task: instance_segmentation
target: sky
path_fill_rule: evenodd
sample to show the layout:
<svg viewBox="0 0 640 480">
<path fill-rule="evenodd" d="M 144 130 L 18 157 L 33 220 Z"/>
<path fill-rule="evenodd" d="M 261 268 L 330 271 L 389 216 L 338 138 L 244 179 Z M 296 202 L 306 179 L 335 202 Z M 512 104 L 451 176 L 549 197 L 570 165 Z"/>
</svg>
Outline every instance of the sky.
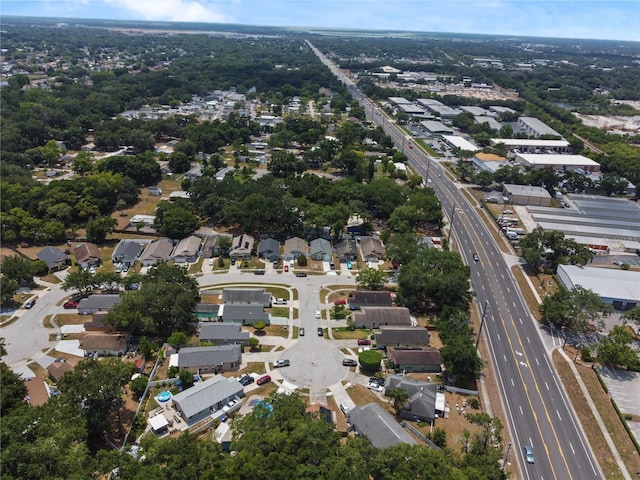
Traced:
<svg viewBox="0 0 640 480">
<path fill-rule="evenodd" d="M 174 21 L 298 27 L 314 27 L 346 29 L 395 30 L 429 32 L 471 33 L 546 37 L 603 39 L 640 41 L 640 0 L 352 0 L 0 0 L 0 14 L 5 15 L 38 16 L 43 17 Z"/>
</svg>

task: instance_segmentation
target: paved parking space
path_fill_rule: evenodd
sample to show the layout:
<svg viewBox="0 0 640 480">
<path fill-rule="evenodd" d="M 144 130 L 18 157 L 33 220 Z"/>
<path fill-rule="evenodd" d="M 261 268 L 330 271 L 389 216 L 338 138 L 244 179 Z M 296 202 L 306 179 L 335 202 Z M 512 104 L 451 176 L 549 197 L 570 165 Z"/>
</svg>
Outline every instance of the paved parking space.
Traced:
<svg viewBox="0 0 640 480">
<path fill-rule="evenodd" d="M 616 402 L 621 412 L 640 416 L 640 403 L 638 400 L 640 397 L 640 373 L 636 372 L 630 372 L 622 370 L 609 368 L 598 368 L 610 394 Z"/>
</svg>

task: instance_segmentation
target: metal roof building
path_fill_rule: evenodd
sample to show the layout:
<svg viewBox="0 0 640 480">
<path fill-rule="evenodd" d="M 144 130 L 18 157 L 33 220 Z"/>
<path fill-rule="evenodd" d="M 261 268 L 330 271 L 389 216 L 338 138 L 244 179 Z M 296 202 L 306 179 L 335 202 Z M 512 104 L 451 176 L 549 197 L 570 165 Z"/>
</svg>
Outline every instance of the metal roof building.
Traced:
<svg viewBox="0 0 640 480">
<path fill-rule="evenodd" d="M 448 135 L 443 135 L 443 139 L 449 144 L 453 147 L 457 147 L 461 150 L 465 150 L 475 152 L 481 150 L 472 143 L 460 136 Z"/>
<path fill-rule="evenodd" d="M 536 168 L 545 168 L 550 167 L 557 170 L 572 171 L 579 169 L 590 172 L 600 170 L 600 164 L 588 158 L 581 155 L 559 154 L 517 154 L 515 158 L 519 162 L 525 166 Z"/>
<path fill-rule="evenodd" d="M 190 388 L 173 396 L 172 403 L 181 414 L 187 423 L 190 424 L 203 418 L 215 412 L 232 399 L 236 397 L 244 397 L 243 386 L 233 377 L 226 378 L 220 375 L 217 375 L 205 381 L 197 383 Z"/>
<path fill-rule="evenodd" d="M 562 135 L 546 124 L 540 120 L 534 117 L 519 117 L 519 123 L 524 129 L 528 133 L 537 137 L 544 135 L 551 135 L 555 136 L 562 137 Z"/>
<path fill-rule="evenodd" d="M 606 268 L 582 267 L 571 265 L 558 265 L 557 276 L 561 284 L 569 290 L 579 285 L 596 293 L 604 301 L 613 305 L 616 310 L 625 311 L 640 305 L 640 272 Z"/>
</svg>

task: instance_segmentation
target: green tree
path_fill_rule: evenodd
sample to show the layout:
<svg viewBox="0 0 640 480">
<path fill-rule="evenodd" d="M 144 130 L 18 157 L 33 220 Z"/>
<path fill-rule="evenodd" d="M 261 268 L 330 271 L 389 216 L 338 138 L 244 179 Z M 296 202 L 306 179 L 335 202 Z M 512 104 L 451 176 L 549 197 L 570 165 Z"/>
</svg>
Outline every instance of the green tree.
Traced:
<svg viewBox="0 0 640 480">
<path fill-rule="evenodd" d="M 266 323 L 263 321 L 257 321 L 253 323 L 253 328 L 259 332 L 262 332 L 266 327 Z"/>
<path fill-rule="evenodd" d="M 191 388 L 194 384 L 194 376 L 190 371 L 184 369 L 179 371 L 179 379 L 184 390 L 185 389 Z"/>
<path fill-rule="evenodd" d="M 307 167 L 304 161 L 296 158 L 294 154 L 283 150 L 279 150 L 274 152 L 268 166 L 268 170 L 276 177 L 281 178 L 285 178 L 297 174 L 303 173 Z"/>
<path fill-rule="evenodd" d="M 167 342 L 175 348 L 178 349 L 188 343 L 188 336 L 183 332 L 178 331 L 171 334 L 167 340 Z"/>
<path fill-rule="evenodd" d="M 138 348 L 140 352 L 143 356 L 145 360 L 152 358 L 156 345 L 150 340 L 146 336 L 142 336 L 139 341 Z"/>
<path fill-rule="evenodd" d="M 298 266 L 301 267 L 305 267 L 308 265 L 308 261 L 306 256 L 305 255 L 301 255 L 297 257 Z"/>
<path fill-rule="evenodd" d="M 409 400 L 409 396 L 407 392 L 403 388 L 396 387 L 391 390 L 386 396 L 393 400 L 394 404 L 394 408 L 397 416 L 400 412 L 404 407 Z"/>
<path fill-rule="evenodd" d="M 17 292 L 19 288 L 18 282 L 7 277 L 3 275 L 0 278 L 0 304 L 3 306 L 11 306 L 14 302 L 13 297 Z"/>
<path fill-rule="evenodd" d="M 468 387 L 472 386 L 479 375 L 483 367 L 483 363 L 478 354 L 471 338 L 463 335 L 459 335 L 449 339 L 440 351 L 443 364 L 448 378 L 453 379 L 455 385 L 462 387 Z"/>
<path fill-rule="evenodd" d="M 149 379 L 148 377 L 144 376 L 140 376 L 132 380 L 129 387 L 133 395 L 134 399 L 139 400 L 145 392 Z"/>
<path fill-rule="evenodd" d="M 367 268 L 360 271 L 356 277 L 356 282 L 361 289 L 368 290 L 382 290 L 386 282 L 387 277 L 386 272 L 376 269 L 371 268 Z"/>
<path fill-rule="evenodd" d="M 560 289 L 552 295 L 545 297 L 539 308 L 542 318 L 556 328 L 567 333 L 585 333 L 594 328 L 602 328 L 604 323 L 601 316 L 612 312 L 612 306 L 606 303 L 594 292 L 577 285 L 572 290 Z"/>
<path fill-rule="evenodd" d="M 365 350 L 359 353 L 358 357 L 361 369 L 365 372 L 373 373 L 377 372 L 380 368 L 380 364 L 382 359 L 382 355 L 378 351 L 372 350 Z"/>
<path fill-rule="evenodd" d="M 162 201 L 156 211 L 156 219 L 154 223 L 156 230 L 173 239 L 180 239 L 185 238 L 193 233 L 200 225 L 200 221 L 190 208 L 182 204 Z"/>
<path fill-rule="evenodd" d="M 116 219 L 106 216 L 99 216 L 91 219 L 87 223 L 86 230 L 87 238 L 90 242 L 99 243 L 103 243 L 106 239 L 108 235 L 114 231 L 117 224 Z"/>
<path fill-rule="evenodd" d="M 447 447 L 447 433 L 445 429 L 436 426 L 428 436 L 438 447 L 443 448 Z"/>
<path fill-rule="evenodd" d="M 632 346 L 634 339 L 633 335 L 620 325 L 616 325 L 609 333 L 606 338 L 602 339 L 597 346 L 597 358 L 598 362 L 605 366 L 631 368 L 638 368 L 640 365 L 640 358 L 638 353 Z"/>
<path fill-rule="evenodd" d="M 636 324 L 636 330 L 640 332 L 640 307 L 635 307 L 623 313 L 622 318 L 623 322 L 631 321 Z"/>
<path fill-rule="evenodd" d="M 20 284 L 29 284 L 33 283 L 33 270 L 32 261 L 18 254 L 5 257 L 0 265 L 1 270 L 3 275 L 9 279 L 14 280 Z"/>
<path fill-rule="evenodd" d="M 258 351 L 259 349 L 259 345 L 260 343 L 258 338 L 254 337 L 250 337 L 248 341 L 248 347 L 249 345 L 251 351 Z"/>
<path fill-rule="evenodd" d="M 92 155 L 88 152 L 80 151 L 75 158 L 72 163 L 72 170 L 79 175 L 83 176 L 92 171 L 93 165 L 93 159 Z"/>
</svg>

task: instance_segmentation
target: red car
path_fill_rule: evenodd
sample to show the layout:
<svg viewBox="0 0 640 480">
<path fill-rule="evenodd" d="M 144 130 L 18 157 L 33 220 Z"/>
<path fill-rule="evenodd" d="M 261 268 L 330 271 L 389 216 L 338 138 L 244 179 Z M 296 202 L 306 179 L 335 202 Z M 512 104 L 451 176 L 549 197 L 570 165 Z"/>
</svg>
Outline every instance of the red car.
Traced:
<svg viewBox="0 0 640 480">
<path fill-rule="evenodd" d="M 257 386 L 258 385 L 262 385 L 271 382 L 271 378 L 269 375 L 265 375 L 261 377 L 256 381 Z"/>
<path fill-rule="evenodd" d="M 371 343 L 372 342 L 368 339 L 358 339 L 357 342 L 358 345 L 370 345 Z"/>
<path fill-rule="evenodd" d="M 344 299 L 336 299 L 334 302 L 335 305 L 344 305 L 346 304 L 346 300 Z"/>
<path fill-rule="evenodd" d="M 63 308 L 66 309 L 74 309 L 78 307 L 79 303 L 78 301 L 70 300 L 63 304 Z"/>
<path fill-rule="evenodd" d="M 284 272 L 288 272 L 289 270 L 289 266 L 285 264 L 284 267 Z"/>
</svg>

